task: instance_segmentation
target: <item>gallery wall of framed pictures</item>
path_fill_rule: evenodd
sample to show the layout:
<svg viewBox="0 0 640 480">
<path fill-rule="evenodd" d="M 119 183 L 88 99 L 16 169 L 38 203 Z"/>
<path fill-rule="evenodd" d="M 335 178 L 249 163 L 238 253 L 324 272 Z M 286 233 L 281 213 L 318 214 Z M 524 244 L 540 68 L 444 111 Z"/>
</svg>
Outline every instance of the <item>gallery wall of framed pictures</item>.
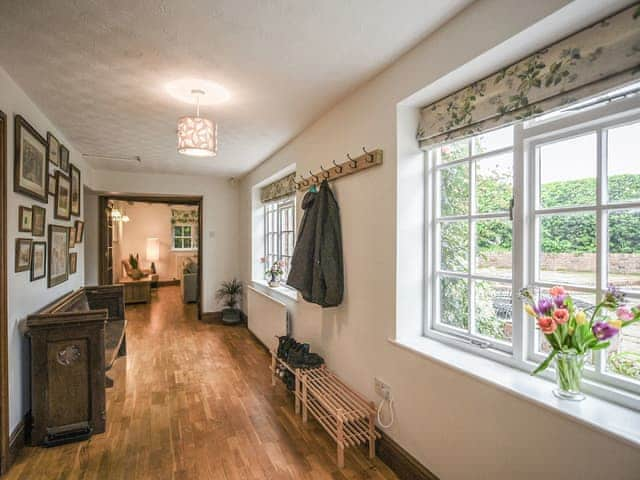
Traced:
<svg viewBox="0 0 640 480">
<path fill-rule="evenodd" d="M 30 272 L 30 281 L 36 281 L 47 278 L 47 287 L 51 288 L 67 281 L 70 275 L 77 273 L 78 252 L 73 250 L 84 240 L 84 223 L 81 219 L 82 183 L 81 171 L 73 162 L 69 149 L 51 132 L 46 132 L 46 136 L 41 135 L 23 115 L 15 115 L 14 120 L 14 191 L 25 198 L 25 202 L 18 205 L 18 226 L 19 237 L 15 241 L 15 273 Z M 52 218 L 47 218 L 47 206 L 50 196 L 53 202 Z"/>
</svg>

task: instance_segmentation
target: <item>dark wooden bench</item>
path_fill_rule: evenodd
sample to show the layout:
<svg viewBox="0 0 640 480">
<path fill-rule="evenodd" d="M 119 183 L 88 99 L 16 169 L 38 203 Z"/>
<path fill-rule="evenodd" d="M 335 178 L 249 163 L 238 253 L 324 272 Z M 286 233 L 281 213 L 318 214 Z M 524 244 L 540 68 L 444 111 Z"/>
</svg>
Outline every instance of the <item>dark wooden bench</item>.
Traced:
<svg viewBox="0 0 640 480">
<path fill-rule="evenodd" d="M 96 287 L 86 287 L 68 294 L 27 318 L 26 325 L 31 347 L 31 379 L 33 424 L 31 434 L 33 444 L 50 446 L 88 438 L 91 434 L 105 432 L 106 402 L 105 387 L 114 385 L 106 374 L 118 357 L 126 354 L 126 321 L 124 317 L 124 293 L 121 285 Z"/>
</svg>

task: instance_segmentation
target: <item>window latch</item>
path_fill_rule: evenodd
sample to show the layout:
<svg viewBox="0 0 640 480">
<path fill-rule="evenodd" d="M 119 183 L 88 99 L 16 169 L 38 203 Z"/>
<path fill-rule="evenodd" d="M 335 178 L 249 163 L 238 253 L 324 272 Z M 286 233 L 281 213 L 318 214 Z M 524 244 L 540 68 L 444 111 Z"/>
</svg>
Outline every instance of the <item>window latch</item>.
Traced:
<svg viewBox="0 0 640 480">
<path fill-rule="evenodd" d="M 514 210 L 514 206 L 515 202 L 513 196 L 510 200 L 509 207 L 509 218 L 512 222 L 514 218 L 514 213 L 513 215 Z"/>
<path fill-rule="evenodd" d="M 474 339 L 471 339 L 470 342 L 471 344 L 479 347 L 483 349 L 486 349 L 490 347 L 491 346 L 490 342 L 482 341 Z"/>
</svg>

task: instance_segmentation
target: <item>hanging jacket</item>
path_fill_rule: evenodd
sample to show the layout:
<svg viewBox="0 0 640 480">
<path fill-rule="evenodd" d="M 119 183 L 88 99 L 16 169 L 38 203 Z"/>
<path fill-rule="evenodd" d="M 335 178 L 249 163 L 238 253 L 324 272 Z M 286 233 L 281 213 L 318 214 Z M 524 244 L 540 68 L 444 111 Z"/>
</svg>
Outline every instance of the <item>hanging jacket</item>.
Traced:
<svg viewBox="0 0 640 480">
<path fill-rule="evenodd" d="M 298 290 L 306 301 L 326 307 L 337 306 L 342 302 L 344 287 L 343 264 L 339 208 L 334 196 L 325 179 L 317 193 L 309 191 L 303 198 L 302 207 L 305 212 L 301 223 L 300 230 L 291 263 L 287 284 Z"/>
</svg>

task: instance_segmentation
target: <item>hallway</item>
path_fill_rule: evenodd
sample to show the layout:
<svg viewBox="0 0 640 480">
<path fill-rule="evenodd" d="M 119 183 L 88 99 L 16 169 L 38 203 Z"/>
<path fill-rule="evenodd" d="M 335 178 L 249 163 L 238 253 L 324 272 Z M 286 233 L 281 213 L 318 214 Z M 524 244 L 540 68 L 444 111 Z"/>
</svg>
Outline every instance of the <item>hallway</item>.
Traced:
<svg viewBox="0 0 640 480">
<path fill-rule="evenodd" d="M 196 318 L 196 304 L 182 304 L 178 287 L 162 287 L 149 304 L 127 307 L 127 356 L 118 360 L 110 374 L 116 384 L 107 393 L 107 432 L 84 442 L 53 448 L 24 448 L 6 479 L 185 479 L 315 479 L 396 478 L 378 458 L 371 464 L 362 451 L 347 449 L 345 470 L 339 471 L 335 464 L 335 444 L 314 421 L 303 427 L 300 418 L 294 415 L 292 397 L 281 384 L 271 388 L 269 372 L 269 356 L 245 328 L 201 323 Z"/>
</svg>

